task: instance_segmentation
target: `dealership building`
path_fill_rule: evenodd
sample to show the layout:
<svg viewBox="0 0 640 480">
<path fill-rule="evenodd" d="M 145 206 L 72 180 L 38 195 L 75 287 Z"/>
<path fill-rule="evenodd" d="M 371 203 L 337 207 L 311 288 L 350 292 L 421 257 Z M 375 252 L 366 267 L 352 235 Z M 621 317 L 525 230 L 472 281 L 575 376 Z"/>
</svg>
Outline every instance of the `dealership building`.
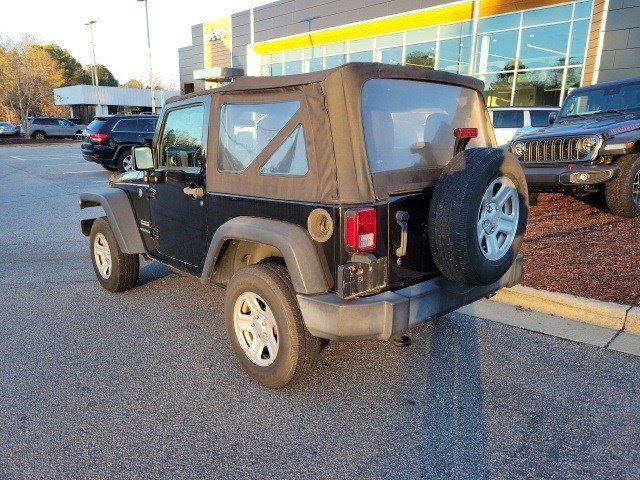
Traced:
<svg viewBox="0 0 640 480">
<path fill-rule="evenodd" d="M 472 75 L 484 81 L 487 103 L 491 106 L 540 106 L 559 105 L 570 90 L 579 86 L 640 75 L 640 0 L 532 1 L 481 0 L 452 2 L 432 0 L 279 0 L 272 3 L 195 25 L 191 28 L 192 44 L 179 50 L 181 91 L 188 92 L 212 88 L 230 79 L 224 74 L 226 67 L 241 68 L 248 75 L 282 75 L 316 71 L 358 61 L 413 65 L 452 72 Z"/>
</svg>

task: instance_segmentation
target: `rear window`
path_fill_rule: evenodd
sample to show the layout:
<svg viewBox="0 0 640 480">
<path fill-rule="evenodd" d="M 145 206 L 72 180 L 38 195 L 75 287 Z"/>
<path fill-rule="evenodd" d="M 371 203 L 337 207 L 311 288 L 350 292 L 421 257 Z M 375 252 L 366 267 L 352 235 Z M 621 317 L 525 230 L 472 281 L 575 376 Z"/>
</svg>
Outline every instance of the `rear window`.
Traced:
<svg viewBox="0 0 640 480">
<path fill-rule="evenodd" d="M 555 110 L 531 110 L 530 113 L 531 126 L 536 127 L 545 127 L 549 125 L 549 115 Z"/>
<path fill-rule="evenodd" d="M 362 91 L 362 108 L 363 126 L 368 160 L 371 173 L 406 171 L 406 175 L 387 175 L 384 181 L 387 187 L 408 183 L 422 183 L 436 178 L 453 157 L 455 140 L 454 129 L 461 127 L 478 127 L 478 137 L 469 141 L 469 147 L 481 147 L 494 144 L 495 140 L 487 127 L 488 122 L 485 108 L 479 92 L 472 89 L 450 84 L 394 79 L 370 79 L 364 85 Z"/>
<path fill-rule="evenodd" d="M 87 127 L 87 129 L 94 132 L 98 132 L 104 125 L 107 121 L 106 119 L 100 118 L 95 118 Z"/>
<path fill-rule="evenodd" d="M 494 128 L 519 128 L 524 126 L 524 111 L 520 110 L 497 110 L 493 112 L 493 124 Z"/>
</svg>

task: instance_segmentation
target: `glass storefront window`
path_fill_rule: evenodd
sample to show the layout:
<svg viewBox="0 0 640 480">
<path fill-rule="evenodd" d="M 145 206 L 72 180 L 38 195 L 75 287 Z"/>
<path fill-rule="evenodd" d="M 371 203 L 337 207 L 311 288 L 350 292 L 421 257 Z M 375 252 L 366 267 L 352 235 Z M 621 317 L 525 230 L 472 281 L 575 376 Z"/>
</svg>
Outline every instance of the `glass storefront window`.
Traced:
<svg viewBox="0 0 640 480">
<path fill-rule="evenodd" d="M 531 28 L 523 29 L 521 43 L 520 63 L 519 68 L 525 69 L 560 66 L 564 66 L 566 55 L 566 47 L 568 39 L 570 23 L 563 23 L 552 25 L 542 26 Z"/>
<path fill-rule="evenodd" d="M 377 61 L 384 63 L 398 65 L 402 65 L 402 46 L 383 49 L 378 51 L 378 57 Z"/>
<path fill-rule="evenodd" d="M 459 37 L 471 34 L 471 22 L 463 22 L 459 23 L 445 25 L 440 26 L 440 32 L 439 37 L 442 39 L 446 38 Z"/>
<path fill-rule="evenodd" d="M 306 63 L 306 71 L 308 72 L 312 72 L 319 71 L 323 69 L 323 58 L 321 57 L 319 58 L 313 58 L 305 61 Z"/>
<path fill-rule="evenodd" d="M 345 53 L 345 44 L 342 42 L 338 43 L 334 43 L 325 45 L 325 55 L 329 56 L 332 55 L 341 54 Z"/>
<path fill-rule="evenodd" d="M 476 58 L 475 67 L 476 73 L 481 72 L 491 72 L 507 70 L 511 70 L 515 69 L 518 34 L 517 30 L 503 32 L 479 35 L 476 44 Z"/>
<path fill-rule="evenodd" d="M 568 69 L 567 76 L 564 95 L 565 98 L 570 93 L 575 89 L 580 87 L 582 74 L 582 67 L 573 67 Z"/>
<path fill-rule="evenodd" d="M 394 33 L 396 34 L 385 35 L 376 37 L 376 48 L 380 49 L 389 47 L 393 47 L 402 46 L 403 40 L 403 33 Z"/>
<path fill-rule="evenodd" d="M 589 30 L 589 20 L 582 20 L 580 21 L 574 21 L 573 26 L 572 37 L 570 45 L 569 56 L 569 63 L 572 65 L 583 63 L 586 50 L 586 47 Z"/>
<path fill-rule="evenodd" d="M 516 81 L 514 104 L 516 106 L 559 106 L 560 98 L 562 83 L 563 69 L 548 69 L 518 73 Z"/>
<path fill-rule="evenodd" d="M 511 102 L 511 97 L 513 85 L 514 73 L 503 73 L 484 75 L 477 77 L 485 83 L 485 95 L 487 106 L 491 107 L 504 106 L 509 106 Z"/>
<path fill-rule="evenodd" d="M 468 74 L 469 65 L 471 41 L 469 37 L 464 37 L 440 41 L 439 48 L 438 69 L 456 73 Z"/>
<path fill-rule="evenodd" d="M 437 42 L 433 41 L 419 44 L 407 45 L 406 48 L 405 64 L 410 65 L 421 66 L 432 69 L 435 69 L 436 43 Z"/>
<path fill-rule="evenodd" d="M 274 76 L 282 75 L 282 64 L 280 63 L 276 63 L 278 64 L 274 64 L 270 65 L 271 69 L 271 75 Z"/>
<path fill-rule="evenodd" d="M 349 42 L 349 52 L 356 52 L 369 50 L 373 50 L 373 38 L 363 38 L 365 39 L 351 40 Z"/>
<path fill-rule="evenodd" d="M 344 53 L 339 55 L 332 55 L 326 56 L 326 69 L 337 67 L 344 64 L 345 62 L 345 57 Z"/>
<path fill-rule="evenodd" d="M 572 14 L 572 4 L 566 4 L 560 6 L 541 8 L 531 10 L 523 12 L 523 26 L 530 26 L 571 20 Z"/>
<path fill-rule="evenodd" d="M 373 51 L 371 50 L 369 51 L 354 52 L 349 54 L 349 61 L 352 62 L 373 62 Z"/>
<path fill-rule="evenodd" d="M 429 41 L 435 41 L 437 37 L 437 27 L 430 27 L 430 28 L 408 31 L 406 33 L 406 44 L 423 43 Z"/>
<path fill-rule="evenodd" d="M 478 23 L 478 32 L 480 33 L 517 28 L 519 28 L 520 22 L 520 13 L 514 13 L 512 14 L 500 15 L 491 17 L 481 18 Z"/>
<path fill-rule="evenodd" d="M 286 62 L 284 64 L 284 71 L 285 75 L 297 74 L 302 73 L 302 62 L 303 61 L 299 60 L 298 61 Z"/>
<path fill-rule="evenodd" d="M 591 14 L 592 1 L 588 1 L 580 2 L 575 4 L 574 18 L 590 18 Z"/>
</svg>

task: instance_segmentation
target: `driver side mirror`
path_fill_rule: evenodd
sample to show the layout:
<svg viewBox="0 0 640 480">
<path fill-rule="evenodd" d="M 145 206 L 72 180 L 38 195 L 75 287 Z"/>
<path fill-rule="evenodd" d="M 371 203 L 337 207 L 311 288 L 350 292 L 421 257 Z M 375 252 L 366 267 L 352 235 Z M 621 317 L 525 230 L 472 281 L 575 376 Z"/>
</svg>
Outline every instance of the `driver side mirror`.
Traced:
<svg viewBox="0 0 640 480">
<path fill-rule="evenodd" d="M 555 121 L 557 117 L 558 113 L 557 111 L 552 111 L 549 115 L 549 120 L 548 118 L 549 125 L 552 125 Z"/>
<path fill-rule="evenodd" d="M 146 146 L 133 147 L 132 156 L 135 170 L 140 171 L 146 171 L 154 169 L 154 164 L 152 150 L 150 147 Z"/>
</svg>

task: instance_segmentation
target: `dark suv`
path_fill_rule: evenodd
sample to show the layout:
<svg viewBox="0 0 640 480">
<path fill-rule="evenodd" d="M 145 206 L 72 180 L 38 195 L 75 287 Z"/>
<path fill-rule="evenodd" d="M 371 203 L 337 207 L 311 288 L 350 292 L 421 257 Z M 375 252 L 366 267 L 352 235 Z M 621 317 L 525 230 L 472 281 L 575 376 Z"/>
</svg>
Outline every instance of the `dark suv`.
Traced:
<svg viewBox="0 0 640 480">
<path fill-rule="evenodd" d="M 320 72 L 278 77 L 242 77 L 222 88 L 176 97 L 166 103 L 153 145 L 133 148 L 135 171 L 111 178 L 109 187 L 80 195 L 80 208 L 103 206 L 106 216 L 81 220 L 82 233 L 90 237 L 90 253 L 97 279 L 105 289 L 116 293 L 136 286 L 140 257 L 157 260 L 185 273 L 226 288 L 225 320 L 231 346 L 245 372 L 266 386 L 277 388 L 304 378 L 316 362 L 326 340 L 390 339 L 421 323 L 447 313 L 520 281 L 522 260 L 519 251 L 528 215 L 526 179 L 514 155 L 497 148 L 482 95 L 483 83 L 474 78 L 414 67 L 359 63 Z"/>
<path fill-rule="evenodd" d="M 95 117 L 83 132 L 83 141 L 81 145 L 82 154 L 85 160 L 95 162 L 110 170 L 118 170 L 122 173 L 133 169 L 131 157 L 132 148 L 136 146 L 151 145 L 158 116 L 146 115 L 110 115 Z"/>
<path fill-rule="evenodd" d="M 640 77 L 613 82 L 603 83 L 576 89 L 567 97 L 559 113 L 552 113 L 549 118 L 550 125 L 514 139 L 510 145 L 511 151 L 517 155 L 525 172 L 529 188 L 533 197 L 540 192 L 557 192 L 568 193 L 592 205 L 622 217 L 635 217 L 640 215 Z"/>
</svg>

